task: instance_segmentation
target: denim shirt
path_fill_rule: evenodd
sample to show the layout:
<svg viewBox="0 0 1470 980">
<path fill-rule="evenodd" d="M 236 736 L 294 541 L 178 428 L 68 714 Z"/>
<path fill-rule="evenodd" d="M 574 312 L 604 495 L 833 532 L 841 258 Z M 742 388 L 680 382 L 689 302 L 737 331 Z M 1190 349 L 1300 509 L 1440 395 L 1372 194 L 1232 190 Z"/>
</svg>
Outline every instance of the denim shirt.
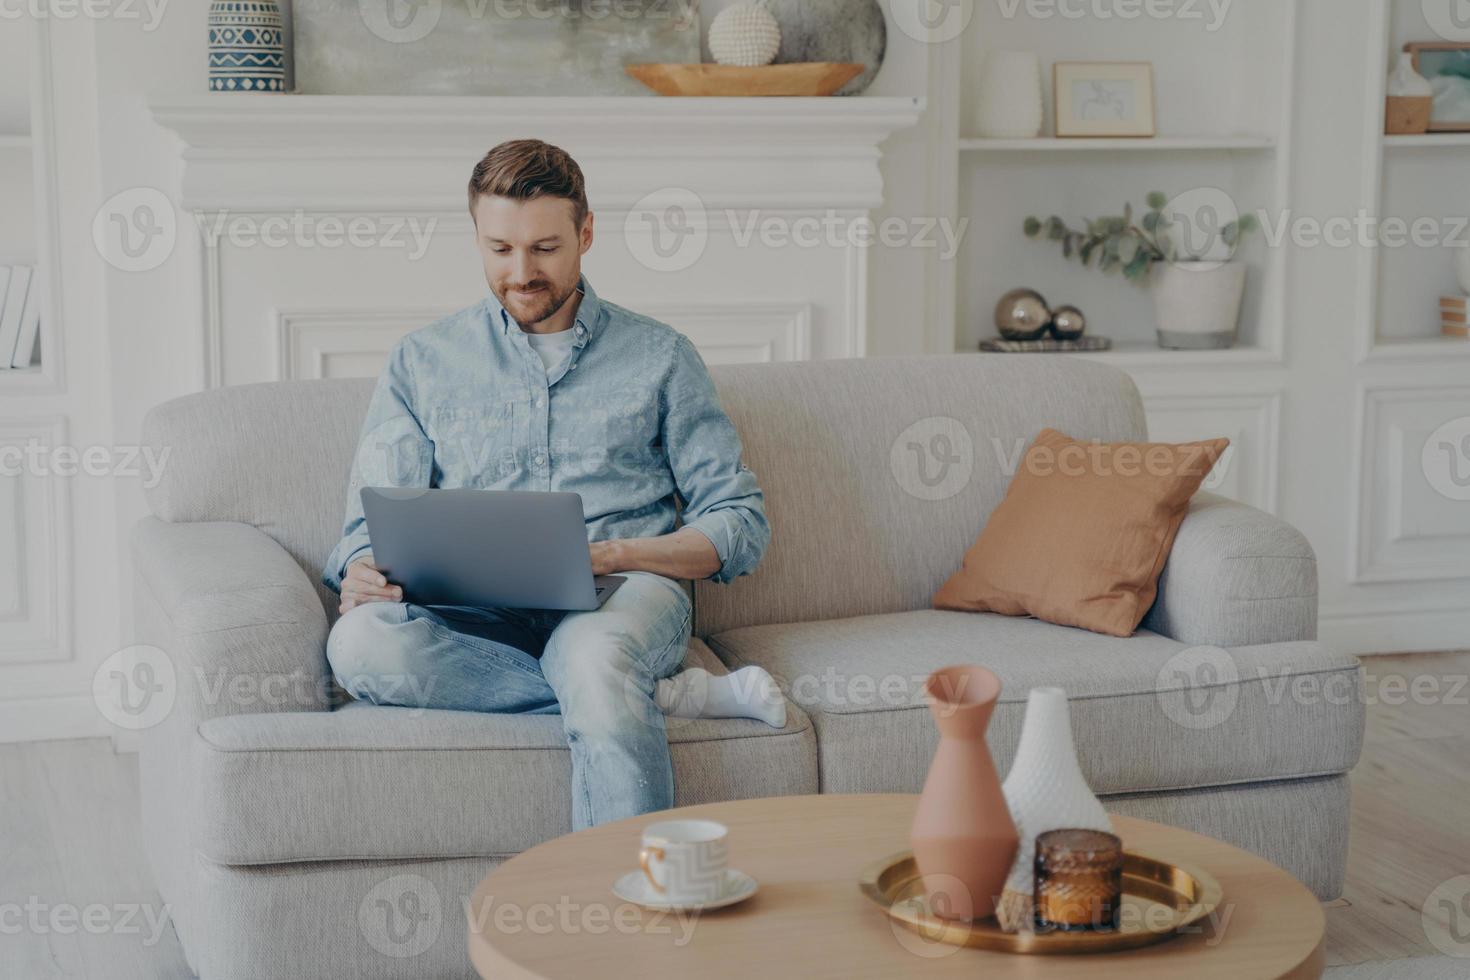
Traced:
<svg viewBox="0 0 1470 980">
<path fill-rule="evenodd" d="M 704 362 L 689 339 L 663 323 L 600 300 L 583 275 L 571 354 L 550 376 L 522 330 L 491 291 L 482 302 L 404 336 L 392 350 L 370 402 L 348 488 L 343 536 L 327 559 L 320 581 L 338 592 L 349 563 L 372 550 L 359 496 L 362 486 L 470 488 L 577 492 L 582 498 L 589 541 L 657 536 L 676 530 L 676 494 L 683 503 L 682 522 L 710 538 L 721 562 L 712 580 L 724 583 L 754 570 L 769 542 L 770 530 L 756 476 L 743 462 L 740 437 L 721 407 Z"/>
</svg>

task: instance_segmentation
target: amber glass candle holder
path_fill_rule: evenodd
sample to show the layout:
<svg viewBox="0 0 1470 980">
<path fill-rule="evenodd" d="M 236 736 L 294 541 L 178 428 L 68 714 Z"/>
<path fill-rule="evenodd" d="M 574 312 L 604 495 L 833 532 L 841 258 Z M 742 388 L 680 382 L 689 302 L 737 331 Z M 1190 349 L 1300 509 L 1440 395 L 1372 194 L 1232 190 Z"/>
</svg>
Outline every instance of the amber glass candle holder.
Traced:
<svg viewBox="0 0 1470 980">
<path fill-rule="evenodd" d="M 1061 829 L 1047 832 L 1037 836 L 1035 854 L 1035 913 L 1037 929 L 1086 930 L 1108 930 L 1117 928 L 1121 911 L 1123 848 L 1121 840 L 1113 834 L 1087 829 Z"/>
</svg>

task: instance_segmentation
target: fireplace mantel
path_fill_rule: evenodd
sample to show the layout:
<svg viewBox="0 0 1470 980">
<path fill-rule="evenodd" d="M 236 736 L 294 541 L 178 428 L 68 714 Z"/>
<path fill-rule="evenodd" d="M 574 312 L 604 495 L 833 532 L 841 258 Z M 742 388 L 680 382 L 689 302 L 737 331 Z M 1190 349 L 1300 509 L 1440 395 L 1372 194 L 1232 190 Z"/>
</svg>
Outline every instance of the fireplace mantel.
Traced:
<svg viewBox="0 0 1470 980">
<path fill-rule="evenodd" d="M 462 212 L 469 169 L 486 150 L 502 140 L 532 136 L 566 147 L 588 172 L 592 206 L 614 212 L 630 210 L 651 191 L 672 188 L 694 190 L 708 208 L 829 209 L 863 211 L 878 207 L 883 199 L 879 147 L 894 132 L 916 124 L 925 108 L 923 99 L 890 97 L 731 98 L 323 96 L 217 93 L 208 95 L 155 97 L 149 104 L 156 121 L 182 138 L 185 164 L 181 203 L 186 210 L 271 212 L 297 210 L 445 213 Z"/>
</svg>

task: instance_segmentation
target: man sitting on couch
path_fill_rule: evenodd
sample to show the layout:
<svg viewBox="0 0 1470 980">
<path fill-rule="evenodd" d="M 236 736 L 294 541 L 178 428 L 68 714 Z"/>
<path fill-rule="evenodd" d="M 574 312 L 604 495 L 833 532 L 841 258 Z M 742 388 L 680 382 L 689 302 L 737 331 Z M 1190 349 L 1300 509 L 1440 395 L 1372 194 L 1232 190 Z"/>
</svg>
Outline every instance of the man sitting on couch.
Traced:
<svg viewBox="0 0 1470 980">
<path fill-rule="evenodd" d="M 674 805 L 673 777 L 663 716 L 753 717 L 784 726 L 784 701 L 769 675 L 754 666 L 720 678 L 698 669 L 679 672 L 691 633 L 691 602 L 677 579 L 731 580 L 755 569 L 770 539 L 762 492 L 741 458 L 741 441 L 719 403 L 704 363 L 689 340 L 668 326 L 599 299 L 581 272 L 581 258 L 594 240 L 581 169 L 565 151 L 537 140 L 517 140 L 493 148 L 473 170 L 468 201 L 490 293 L 479 303 L 406 336 L 392 350 L 370 403 L 348 492 L 343 537 L 327 560 L 321 581 L 341 593 L 340 617 L 328 639 L 327 655 L 338 683 L 354 697 L 380 704 L 490 712 L 560 712 L 571 754 L 573 825 L 578 829 Z M 580 612 L 414 605 L 375 567 L 359 495 L 362 486 L 445 487 L 579 492 L 584 502 L 594 575 L 623 573 L 628 579 L 598 610 Z M 676 495 L 684 501 L 683 526 L 675 531 Z"/>
</svg>

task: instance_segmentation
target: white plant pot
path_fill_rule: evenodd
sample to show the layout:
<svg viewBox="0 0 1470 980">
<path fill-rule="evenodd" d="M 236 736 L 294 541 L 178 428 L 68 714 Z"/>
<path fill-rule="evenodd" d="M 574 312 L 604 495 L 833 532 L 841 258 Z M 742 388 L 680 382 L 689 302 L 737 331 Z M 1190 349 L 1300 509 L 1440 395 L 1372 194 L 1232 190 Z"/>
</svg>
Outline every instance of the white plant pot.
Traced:
<svg viewBox="0 0 1470 980">
<path fill-rule="evenodd" d="M 1457 249 L 1457 271 L 1460 288 L 1466 294 L 1470 294 L 1470 247 Z"/>
<path fill-rule="evenodd" d="M 1215 349 L 1232 347 L 1235 342 L 1248 268 L 1243 262 L 1164 262 L 1155 266 L 1152 276 L 1152 289 L 1159 346 L 1169 349 Z"/>
<path fill-rule="evenodd" d="M 987 138 L 1034 138 L 1040 135 L 1043 123 L 1043 99 L 1040 61 L 1036 53 L 1020 51 L 993 51 L 986 55 L 980 79 L 975 120 L 976 135 Z"/>
</svg>

